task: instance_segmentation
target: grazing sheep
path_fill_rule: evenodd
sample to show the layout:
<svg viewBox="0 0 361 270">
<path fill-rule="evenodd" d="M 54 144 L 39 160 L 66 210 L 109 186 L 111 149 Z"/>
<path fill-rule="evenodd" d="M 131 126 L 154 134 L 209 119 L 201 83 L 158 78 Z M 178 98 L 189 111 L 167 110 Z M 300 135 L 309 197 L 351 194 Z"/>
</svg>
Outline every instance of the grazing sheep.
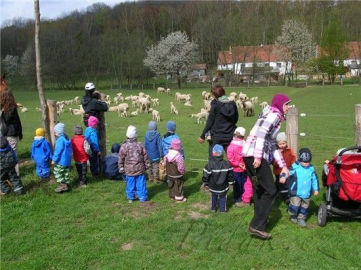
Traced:
<svg viewBox="0 0 361 270">
<path fill-rule="evenodd" d="M 158 111 L 153 109 L 152 114 L 152 119 L 158 122 L 160 122 L 160 115 Z"/>
<path fill-rule="evenodd" d="M 147 98 L 141 97 L 138 101 L 140 112 L 147 112 L 148 114 L 150 107 L 150 102 Z"/>
<path fill-rule="evenodd" d="M 259 104 L 262 109 L 263 109 L 268 106 L 268 103 L 265 101 Z"/>
<path fill-rule="evenodd" d="M 22 114 L 23 113 L 28 111 L 28 108 L 24 107 L 22 107 L 21 110 Z"/>
<path fill-rule="evenodd" d="M 157 89 L 157 93 L 165 93 L 166 89 L 162 87 L 158 87 Z"/>
<path fill-rule="evenodd" d="M 19 108 L 23 108 L 25 106 L 20 103 L 17 103 L 17 107 Z"/>
<path fill-rule="evenodd" d="M 138 115 L 138 111 L 139 112 L 137 108 L 136 110 L 130 113 L 132 117 L 133 116 L 134 116 Z"/>
<path fill-rule="evenodd" d="M 124 117 L 128 117 L 128 115 L 129 105 L 126 103 L 122 103 L 117 106 L 118 108 L 118 116 Z"/>
<path fill-rule="evenodd" d="M 171 95 L 171 90 L 172 89 L 168 88 L 164 91 L 169 95 Z"/>
<path fill-rule="evenodd" d="M 229 97 L 233 97 L 233 100 L 237 99 L 237 93 L 235 92 L 231 92 L 229 95 Z"/>
<path fill-rule="evenodd" d="M 151 101 L 153 105 L 154 106 L 159 105 L 159 99 L 157 98 L 153 98 L 155 99 L 151 99 Z"/>
<path fill-rule="evenodd" d="M 253 115 L 254 109 L 254 104 L 252 102 L 248 101 L 244 101 L 243 103 L 242 101 L 242 108 L 244 112 L 244 117 L 248 117 Z"/>
<path fill-rule="evenodd" d="M 210 111 L 211 105 L 211 101 L 209 100 L 204 100 L 203 103 L 204 101 L 204 106 L 203 106 L 205 110 Z"/>
<path fill-rule="evenodd" d="M 84 111 L 85 110 L 79 109 L 75 109 L 69 108 L 70 113 L 73 115 L 83 115 Z"/>
<path fill-rule="evenodd" d="M 114 103 L 117 104 L 120 102 L 123 102 L 124 101 L 124 97 L 122 95 L 118 95 L 114 97 L 113 100 Z"/>
<path fill-rule="evenodd" d="M 199 113 L 195 114 L 191 114 L 191 117 L 195 117 L 197 120 L 197 124 L 200 124 L 202 119 L 204 119 L 204 122 L 206 122 L 209 114 L 207 113 L 209 112 L 202 111 Z"/>
<path fill-rule="evenodd" d="M 78 104 L 79 102 L 79 96 L 76 96 L 76 98 L 75 96 L 73 100 L 75 104 Z"/>
<path fill-rule="evenodd" d="M 174 114 L 178 115 L 178 111 L 176 107 L 174 106 L 173 102 L 170 102 L 170 107 L 171 113 L 175 113 Z"/>
<path fill-rule="evenodd" d="M 184 105 L 187 106 L 192 106 L 191 101 L 189 100 L 185 102 Z"/>
<path fill-rule="evenodd" d="M 37 107 L 34 109 L 38 112 L 41 112 L 43 110 L 41 108 Z"/>
<path fill-rule="evenodd" d="M 241 101 L 245 101 L 249 99 L 248 98 L 247 95 L 241 92 L 240 91 L 239 98 Z"/>
</svg>

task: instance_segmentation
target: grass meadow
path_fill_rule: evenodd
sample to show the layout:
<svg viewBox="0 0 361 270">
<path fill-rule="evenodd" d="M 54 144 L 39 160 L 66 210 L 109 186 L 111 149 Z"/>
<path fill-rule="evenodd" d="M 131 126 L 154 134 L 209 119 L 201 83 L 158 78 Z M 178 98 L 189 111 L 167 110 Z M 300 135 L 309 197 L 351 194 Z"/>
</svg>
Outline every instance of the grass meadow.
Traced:
<svg viewBox="0 0 361 270">
<path fill-rule="evenodd" d="M 200 145 L 197 140 L 205 124 L 197 125 L 195 119 L 188 116 L 192 113 L 198 113 L 202 107 L 201 92 L 206 89 L 182 89 L 181 92 L 192 94 L 192 108 L 174 102 L 180 113 L 176 116 L 170 114 L 169 102 L 174 100 L 174 96 L 161 95 L 152 90 L 142 91 L 160 99 L 160 106 L 154 107 L 161 113 L 161 122 L 157 125 L 161 135 L 166 132 L 165 125 L 168 120 L 175 120 L 177 124 L 177 133 L 181 138 L 185 150 L 187 171 L 185 186 L 185 194 L 188 200 L 185 204 L 177 204 L 169 200 L 166 185 L 148 184 L 150 203 L 143 206 L 138 203 L 128 204 L 125 195 L 125 183 L 91 178 L 87 188 L 77 188 L 74 183 L 72 191 L 65 194 L 54 194 L 55 183 L 38 184 L 34 166 L 31 162 L 25 162 L 21 168 L 21 176 L 27 191 L 26 195 L 1 198 L 1 269 L 214 269 L 218 268 L 229 269 L 361 269 L 361 220 L 329 219 L 325 228 L 317 227 L 317 209 L 325 194 L 322 187 L 320 196 L 312 198 L 307 228 L 300 228 L 289 221 L 284 202 L 276 201 L 271 215 L 269 229 L 273 236 L 272 240 L 264 241 L 249 237 L 247 229 L 253 214 L 253 208 L 240 209 L 233 206 L 232 191 L 228 193 L 228 214 L 210 213 L 210 198 L 208 194 L 199 191 L 202 173 L 207 157 L 207 144 Z M 249 96 L 258 96 L 260 101 L 270 101 L 274 93 L 283 92 L 289 95 L 300 113 L 306 113 L 306 117 L 299 117 L 299 132 L 306 133 L 305 137 L 299 137 L 299 147 L 309 147 L 313 154 L 313 163 L 317 170 L 320 179 L 323 161 L 330 158 L 339 148 L 352 146 L 354 142 L 354 104 L 361 103 L 361 85 L 298 88 L 226 88 L 227 93 L 243 91 Z M 28 112 L 20 114 L 23 127 L 24 138 L 19 144 L 19 156 L 22 161 L 28 160 L 35 129 L 41 126 L 41 114 L 34 109 L 39 106 L 38 92 L 15 85 L 10 85 L 18 102 L 29 108 Z M 107 132 L 107 150 L 115 142 L 124 142 L 127 125 L 132 124 L 138 128 L 139 140 L 142 141 L 152 114 L 143 114 L 125 119 L 117 117 L 117 113 L 107 112 L 106 116 Z M 83 95 L 83 91 L 49 91 L 45 92 L 48 99 L 63 100 Z M 80 116 L 73 116 L 67 110 L 59 119 L 66 124 L 67 134 L 71 136 L 74 125 L 81 123 Z M 246 128 L 248 133 L 261 109 L 257 105 L 254 117 L 244 118 L 241 112 L 238 124 Z M 99 89 L 112 97 L 119 91 Z M 136 94 L 140 91 L 123 90 L 123 95 Z M 71 177 L 77 176 L 73 167 Z"/>
</svg>

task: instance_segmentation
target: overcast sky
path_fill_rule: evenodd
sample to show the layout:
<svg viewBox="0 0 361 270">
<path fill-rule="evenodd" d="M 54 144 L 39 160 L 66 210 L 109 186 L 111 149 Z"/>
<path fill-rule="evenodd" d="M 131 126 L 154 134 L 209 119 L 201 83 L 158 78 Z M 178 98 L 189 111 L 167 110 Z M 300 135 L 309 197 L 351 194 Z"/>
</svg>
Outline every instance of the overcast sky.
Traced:
<svg viewBox="0 0 361 270">
<path fill-rule="evenodd" d="M 41 18 L 47 18 L 54 19 L 58 17 L 69 13 L 72 11 L 77 10 L 81 11 L 86 9 L 86 8 L 94 3 L 102 2 L 106 4 L 111 7 L 118 3 L 128 1 L 126 0 L 39 0 L 40 4 L 40 8 Z M 5 22 L 12 19 L 21 17 L 28 19 L 34 19 L 34 0 L 0 0 L 0 10 L 1 26 Z"/>
</svg>

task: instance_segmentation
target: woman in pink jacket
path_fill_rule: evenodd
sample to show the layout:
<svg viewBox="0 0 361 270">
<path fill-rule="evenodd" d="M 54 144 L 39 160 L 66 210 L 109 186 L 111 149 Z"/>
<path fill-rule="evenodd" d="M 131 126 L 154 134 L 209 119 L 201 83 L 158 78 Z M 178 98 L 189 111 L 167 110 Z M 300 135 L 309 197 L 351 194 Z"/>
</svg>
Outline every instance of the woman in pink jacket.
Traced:
<svg viewBox="0 0 361 270">
<path fill-rule="evenodd" d="M 227 150 L 227 158 L 229 162 L 233 168 L 233 172 L 235 181 L 233 188 L 234 197 L 236 206 L 239 207 L 250 206 L 250 200 L 252 196 L 252 186 L 249 179 L 247 175 L 245 164 L 243 160 L 242 153 L 244 142 L 244 138 L 246 130 L 242 127 L 237 127 L 234 133 L 234 136 Z M 246 184 L 247 180 L 250 183 Z"/>
</svg>

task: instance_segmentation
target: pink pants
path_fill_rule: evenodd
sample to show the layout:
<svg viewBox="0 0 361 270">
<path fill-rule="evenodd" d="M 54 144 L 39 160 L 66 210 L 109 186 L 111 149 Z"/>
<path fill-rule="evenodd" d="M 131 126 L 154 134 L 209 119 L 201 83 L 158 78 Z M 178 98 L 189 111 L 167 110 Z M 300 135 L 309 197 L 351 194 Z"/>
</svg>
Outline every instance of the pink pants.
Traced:
<svg viewBox="0 0 361 270">
<path fill-rule="evenodd" d="M 252 197 L 253 191 L 252 184 L 249 177 L 247 177 L 247 179 L 244 185 L 244 192 L 242 196 L 242 201 L 246 203 L 250 203 Z"/>
</svg>

